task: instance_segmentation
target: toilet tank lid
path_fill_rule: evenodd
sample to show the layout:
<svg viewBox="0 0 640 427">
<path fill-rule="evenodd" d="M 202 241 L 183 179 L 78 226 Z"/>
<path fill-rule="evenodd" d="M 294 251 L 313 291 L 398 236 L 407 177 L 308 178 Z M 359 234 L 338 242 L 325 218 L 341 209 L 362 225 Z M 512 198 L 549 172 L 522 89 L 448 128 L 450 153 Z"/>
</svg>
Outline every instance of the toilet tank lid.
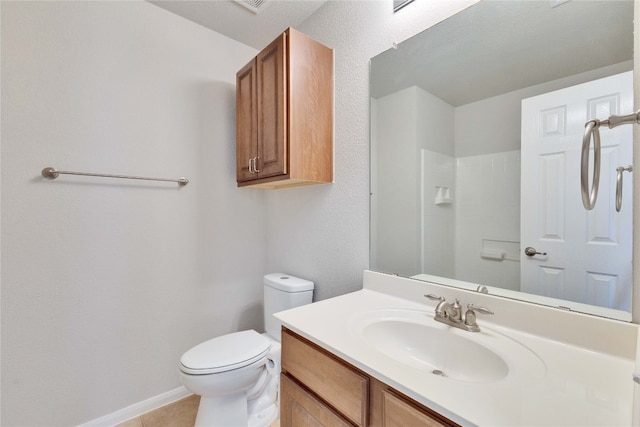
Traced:
<svg viewBox="0 0 640 427">
<path fill-rule="evenodd" d="M 314 289 L 314 283 L 310 281 L 283 273 L 272 273 L 264 276 L 264 282 L 266 285 L 279 290 L 292 293 L 299 292 L 309 291 Z"/>
</svg>

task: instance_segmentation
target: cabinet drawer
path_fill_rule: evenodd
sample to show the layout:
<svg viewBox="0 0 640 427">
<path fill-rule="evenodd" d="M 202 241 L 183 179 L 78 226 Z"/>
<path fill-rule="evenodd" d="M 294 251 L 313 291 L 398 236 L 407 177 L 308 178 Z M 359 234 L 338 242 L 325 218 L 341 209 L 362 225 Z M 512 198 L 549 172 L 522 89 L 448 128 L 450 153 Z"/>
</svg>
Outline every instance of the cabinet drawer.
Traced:
<svg viewBox="0 0 640 427">
<path fill-rule="evenodd" d="M 333 410 L 322 403 L 313 395 L 300 386 L 293 380 L 283 373 L 281 376 L 281 400 L 280 423 L 283 427 L 349 427 L 352 425 L 345 420 Z"/>
<path fill-rule="evenodd" d="M 445 422 L 423 410 L 415 406 L 388 390 L 384 390 L 382 393 L 383 406 L 382 413 L 382 427 L 400 427 L 413 426 L 436 427 L 441 427 L 453 425 Z"/>
<path fill-rule="evenodd" d="M 369 402 L 369 378 L 363 375 L 341 362 L 324 350 L 287 330 L 283 328 L 282 335 L 282 370 L 304 384 L 318 396 L 329 404 L 343 415 L 351 422 L 359 426 L 364 426 L 368 425 Z"/>
</svg>

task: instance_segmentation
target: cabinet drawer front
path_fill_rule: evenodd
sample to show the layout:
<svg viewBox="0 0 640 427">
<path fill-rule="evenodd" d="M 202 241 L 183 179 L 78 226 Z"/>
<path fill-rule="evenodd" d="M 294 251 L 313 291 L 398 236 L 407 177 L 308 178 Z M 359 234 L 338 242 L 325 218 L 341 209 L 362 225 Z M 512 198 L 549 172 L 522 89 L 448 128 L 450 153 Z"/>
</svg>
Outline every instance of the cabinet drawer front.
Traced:
<svg viewBox="0 0 640 427">
<path fill-rule="evenodd" d="M 387 390 L 383 390 L 383 427 L 401 427 L 412 426 L 439 427 L 448 426 L 452 424 L 447 424 L 410 404 L 403 399 L 395 395 Z"/>
<path fill-rule="evenodd" d="M 290 331 L 282 330 L 282 369 L 297 380 L 304 384 L 322 399 L 331 405 L 350 421 L 359 426 L 367 426 L 369 385 L 369 379 L 359 373 L 316 346 L 294 335 Z"/>
<path fill-rule="evenodd" d="M 283 427 L 321 427 L 325 426 L 345 427 L 349 427 L 352 425 L 341 417 L 330 408 L 326 406 L 311 394 L 301 387 L 293 380 L 288 378 L 287 374 L 281 374 L 281 406 L 280 425 Z"/>
</svg>

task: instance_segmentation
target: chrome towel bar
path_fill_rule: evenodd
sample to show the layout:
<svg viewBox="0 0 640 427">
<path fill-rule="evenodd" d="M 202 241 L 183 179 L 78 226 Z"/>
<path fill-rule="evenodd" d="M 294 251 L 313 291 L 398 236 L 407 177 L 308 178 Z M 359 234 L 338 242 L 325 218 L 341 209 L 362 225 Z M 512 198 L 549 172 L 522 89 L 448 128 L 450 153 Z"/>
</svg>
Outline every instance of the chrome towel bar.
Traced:
<svg viewBox="0 0 640 427">
<path fill-rule="evenodd" d="M 608 119 L 604 120 L 593 119 L 586 122 L 581 154 L 581 169 L 580 173 L 581 183 L 581 192 L 583 204 L 586 210 L 590 210 L 594 208 L 597 198 L 600 175 L 600 160 L 601 146 L 599 130 L 600 126 L 605 125 L 612 129 L 618 126 L 626 124 L 640 124 L 640 109 L 637 112 L 622 116 L 611 115 Z M 589 164 L 589 152 L 592 138 L 594 142 L 594 166 L 591 186 L 589 190 L 588 168 Z M 618 176 L 620 181 L 621 171 Z M 619 202 L 621 205 L 621 193 Z M 621 181 L 619 185 L 621 189 Z"/>
<path fill-rule="evenodd" d="M 52 167 L 45 167 L 41 173 L 44 178 L 51 180 L 58 178 L 58 176 L 62 174 L 88 176 L 98 177 L 115 178 L 123 179 L 146 180 L 154 181 L 175 182 L 179 184 L 179 186 L 184 186 L 188 184 L 189 180 L 183 177 L 176 179 L 172 179 L 149 177 L 110 174 L 92 173 L 82 172 L 66 171 L 58 170 Z"/>
</svg>

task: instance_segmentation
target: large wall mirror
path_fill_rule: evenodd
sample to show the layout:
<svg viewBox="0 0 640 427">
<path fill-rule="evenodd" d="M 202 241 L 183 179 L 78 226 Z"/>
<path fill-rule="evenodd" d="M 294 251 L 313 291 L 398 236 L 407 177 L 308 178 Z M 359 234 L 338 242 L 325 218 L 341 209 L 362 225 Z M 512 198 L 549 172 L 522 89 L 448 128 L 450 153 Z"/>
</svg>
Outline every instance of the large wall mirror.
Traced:
<svg viewBox="0 0 640 427">
<path fill-rule="evenodd" d="M 615 207 L 618 167 L 626 167 L 632 163 L 632 127 L 603 128 L 600 190 L 595 209 L 586 211 L 580 196 L 580 151 L 586 121 L 633 112 L 633 1 L 490 1 L 484 0 L 371 59 L 371 269 L 430 281 L 627 321 L 631 320 L 632 276 L 632 172 L 621 172 L 622 206 L 618 213 Z"/>
</svg>

